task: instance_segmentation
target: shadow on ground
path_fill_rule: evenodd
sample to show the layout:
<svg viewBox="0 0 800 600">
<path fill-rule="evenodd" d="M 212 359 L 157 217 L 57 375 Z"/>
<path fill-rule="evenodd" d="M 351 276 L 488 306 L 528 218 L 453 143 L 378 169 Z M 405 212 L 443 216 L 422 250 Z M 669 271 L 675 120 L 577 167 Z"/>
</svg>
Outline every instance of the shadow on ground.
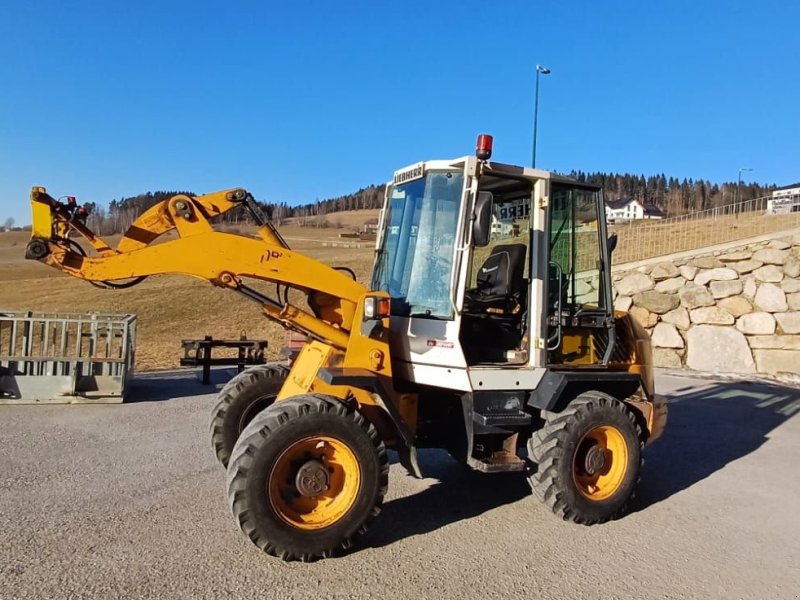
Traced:
<svg viewBox="0 0 800 600">
<path fill-rule="evenodd" d="M 713 382 L 700 386 L 695 381 L 691 387 L 675 390 L 667 396 L 670 406 L 668 426 L 664 436 L 645 452 L 645 470 L 631 509 L 635 512 L 662 501 L 708 477 L 728 464 L 755 451 L 767 441 L 770 432 L 800 411 L 800 389 L 755 382 Z M 408 537 L 427 533 L 461 520 L 475 517 L 489 510 L 527 498 L 531 491 L 522 473 L 487 475 L 471 471 L 441 451 L 423 451 L 420 455 L 420 465 L 425 476 L 439 480 L 434 485 L 420 493 L 387 502 L 380 520 L 370 533 L 368 544 L 374 547 L 384 546 Z"/>
<path fill-rule="evenodd" d="M 180 399 L 199 395 L 216 394 L 221 387 L 237 373 L 236 369 L 226 369 L 218 368 L 211 371 L 210 385 L 201 384 L 201 376 L 199 369 L 158 371 L 136 374 L 126 398 L 125 403 L 158 402 Z"/>
<path fill-rule="evenodd" d="M 800 389 L 758 382 L 738 382 L 711 382 L 698 389 L 697 385 L 674 391 L 667 396 L 669 403 L 668 423 L 664 436 L 645 451 L 645 468 L 632 508 L 635 512 L 662 501 L 708 477 L 728 464 L 755 451 L 767 441 L 770 432 L 800 411 Z"/>
<path fill-rule="evenodd" d="M 425 477 L 437 479 L 436 483 L 419 493 L 390 501 L 385 504 L 380 517 L 370 532 L 367 544 L 372 547 L 382 547 L 412 536 L 428 533 L 450 524 L 477 516 L 500 506 L 516 502 L 529 496 L 531 492 L 524 473 L 481 474 L 460 463 L 441 450 L 422 450 L 419 455 L 419 463 Z"/>
</svg>

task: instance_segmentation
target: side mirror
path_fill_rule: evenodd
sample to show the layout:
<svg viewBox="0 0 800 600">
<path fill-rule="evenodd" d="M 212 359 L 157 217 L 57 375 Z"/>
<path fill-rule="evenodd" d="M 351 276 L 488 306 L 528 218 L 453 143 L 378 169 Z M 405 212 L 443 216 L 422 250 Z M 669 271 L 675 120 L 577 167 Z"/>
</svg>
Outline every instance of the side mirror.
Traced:
<svg viewBox="0 0 800 600">
<path fill-rule="evenodd" d="M 618 243 L 618 233 L 614 233 L 608 237 L 607 241 L 607 245 L 608 255 L 610 259 L 612 254 Z"/>
<path fill-rule="evenodd" d="M 491 192 L 482 191 L 478 193 L 474 208 L 472 228 L 473 242 L 476 247 L 484 247 L 488 245 L 491 231 L 491 225 L 493 210 L 493 196 Z"/>
</svg>

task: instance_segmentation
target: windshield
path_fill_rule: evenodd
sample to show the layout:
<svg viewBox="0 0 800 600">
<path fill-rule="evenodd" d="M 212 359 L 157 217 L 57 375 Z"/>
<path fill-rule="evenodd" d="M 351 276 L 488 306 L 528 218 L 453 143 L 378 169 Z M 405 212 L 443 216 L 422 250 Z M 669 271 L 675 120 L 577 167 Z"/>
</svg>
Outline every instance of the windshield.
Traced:
<svg viewBox="0 0 800 600">
<path fill-rule="evenodd" d="M 453 318 L 450 286 L 458 219 L 464 177 L 462 172 L 430 172 L 420 179 L 391 187 L 384 222 L 383 242 L 378 252 L 372 288 L 386 291 L 392 296 L 392 314 L 400 316 L 418 316 L 440 318 Z"/>
</svg>

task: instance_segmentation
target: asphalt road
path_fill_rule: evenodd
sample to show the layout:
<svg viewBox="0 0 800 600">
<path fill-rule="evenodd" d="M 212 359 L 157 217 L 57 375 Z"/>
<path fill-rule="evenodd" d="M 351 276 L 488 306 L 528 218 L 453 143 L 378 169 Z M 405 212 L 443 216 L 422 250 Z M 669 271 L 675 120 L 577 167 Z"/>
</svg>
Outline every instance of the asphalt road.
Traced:
<svg viewBox="0 0 800 600">
<path fill-rule="evenodd" d="M 200 385 L 176 375 L 148 376 L 134 392 L 141 401 L 119 406 L 0 406 L 0 598 L 525 598 L 799 598 L 800 582 L 800 390 L 760 384 L 710 382 L 660 376 L 660 389 L 672 402 L 668 432 L 646 455 L 645 470 L 633 512 L 617 522 L 588 528 L 559 521 L 531 496 L 522 476 L 473 474 L 441 452 L 422 452 L 420 462 L 427 479 L 415 480 L 393 463 L 387 501 L 364 543 L 346 556 L 310 564 L 284 563 L 261 554 L 236 528 L 223 496 L 223 473 L 210 452 L 207 427 L 213 395 L 195 395 Z"/>
</svg>

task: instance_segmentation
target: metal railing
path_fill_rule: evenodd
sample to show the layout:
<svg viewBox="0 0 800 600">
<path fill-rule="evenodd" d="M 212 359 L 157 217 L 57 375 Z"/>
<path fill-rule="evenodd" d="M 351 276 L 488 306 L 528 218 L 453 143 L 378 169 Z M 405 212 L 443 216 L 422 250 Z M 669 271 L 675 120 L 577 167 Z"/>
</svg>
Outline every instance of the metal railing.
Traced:
<svg viewBox="0 0 800 600">
<path fill-rule="evenodd" d="M 776 206 L 770 201 L 774 198 L 767 196 L 674 217 L 657 220 L 639 220 L 609 224 L 609 232 L 617 232 L 619 240 L 613 256 L 614 264 L 621 264 L 771 233 L 800 226 L 800 204 Z"/>
<path fill-rule="evenodd" d="M 76 314 L 0 311 L 0 403 L 100 401 L 111 402 L 122 402 L 132 372 L 135 358 L 135 315 Z"/>
</svg>

